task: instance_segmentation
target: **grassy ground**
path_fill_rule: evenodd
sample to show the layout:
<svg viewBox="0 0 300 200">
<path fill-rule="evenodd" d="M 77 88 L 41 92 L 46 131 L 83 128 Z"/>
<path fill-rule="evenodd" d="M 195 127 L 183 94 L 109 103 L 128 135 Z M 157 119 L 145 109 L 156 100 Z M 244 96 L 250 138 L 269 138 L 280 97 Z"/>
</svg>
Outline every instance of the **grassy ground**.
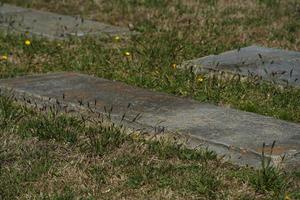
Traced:
<svg viewBox="0 0 300 200">
<path fill-rule="evenodd" d="M 5 77 L 33 73 L 40 73 L 52 71 L 78 71 L 111 79 L 120 80 L 130 84 L 183 96 L 190 96 L 201 101 L 211 102 L 223 106 L 227 106 L 295 122 L 300 122 L 300 90 L 288 87 L 284 89 L 264 84 L 257 84 L 254 80 L 243 84 L 238 80 L 226 80 L 221 81 L 211 78 L 198 77 L 188 71 L 183 71 L 176 68 L 182 61 L 249 45 L 254 43 L 271 47 L 286 48 L 292 50 L 300 50 L 300 26 L 299 1 L 293 0 L 282 1 L 272 0 L 250 0 L 246 1 L 232 0 L 228 1 L 218 0 L 203 1 L 189 0 L 166 1 L 160 0 L 131 1 L 118 0 L 113 2 L 97 0 L 91 1 L 69 0 L 59 2 L 38 0 L 29 1 L 9 0 L 10 3 L 68 14 L 79 14 L 84 17 L 123 26 L 130 24 L 143 34 L 130 38 L 113 39 L 87 38 L 83 40 L 74 40 L 63 42 L 49 42 L 45 40 L 34 39 L 30 47 L 23 45 L 26 37 L 6 36 L 0 36 L 0 54 L 8 56 L 8 60 L 0 62 L 0 76 Z M 129 56 L 123 55 L 129 51 Z"/>
<path fill-rule="evenodd" d="M 0 100 L 0 127 L 2 131 L 0 135 L 0 199 L 137 199 L 250 199 L 295 199 L 300 198 L 299 188 L 300 184 L 300 178 L 299 173 L 285 173 L 269 166 L 259 170 L 243 167 L 238 167 L 218 159 L 214 153 L 203 149 L 193 150 L 186 149 L 184 146 L 173 144 L 168 135 L 163 139 L 145 137 L 116 126 L 99 118 L 91 119 L 56 112 L 56 108 L 47 112 L 19 105 L 10 98 L 1 95 Z"/>
<path fill-rule="evenodd" d="M 44 39 L 33 38 L 29 46 L 25 45 L 26 36 L 6 35 L 0 34 L 0 54 L 8 57 L 0 61 L 0 78 L 28 74 L 55 71 L 76 71 L 125 82 L 130 84 L 183 96 L 189 96 L 198 100 L 258 113 L 300 123 L 300 90 L 291 87 L 279 88 L 265 83 L 259 84 L 253 80 L 242 82 L 238 79 L 230 80 L 221 80 L 196 76 L 189 71 L 179 70 L 176 66 L 183 61 L 253 44 L 296 50 L 300 50 L 300 2 L 296 0 L 281 1 L 277 0 L 176 0 L 172 1 L 158 0 L 129 0 L 101 1 L 70 0 L 60 1 L 38 0 L 27 1 L 21 0 L 1 1 L 66 14 L 79 14 L 84 17 L 122 26 L 130 25 L 143 34 L 128 38 L 86 38 L 82 40 L 73 39 L 69 41 L 48 41 Z M 119 128 L 97 123 L 87 123 L 78 118 L 35 111 L 15 104 L 1 96 L 0 101 L 0 123 L 2 131 L 0 137 L 0 199 L 26 198 L 33 199 L 72 199 L 78 197 L 96 199 L 100 198 L 109 199 L 113 198 L 144 199 L 148 198 L 161 199 L 282 199 L 287 195 L 293 199 L 300 198 L 299 187 L 299 172 L 288 174 L 269 167 L 258 171 L 247 168 L 241 168 L 219 161 L 212 152 L 202 150 L 192 151 L 180 148 L 176 145 L 169 145 L 163 142 L 147 141 L 134 135 L 126 136 Z"/>
</svg>

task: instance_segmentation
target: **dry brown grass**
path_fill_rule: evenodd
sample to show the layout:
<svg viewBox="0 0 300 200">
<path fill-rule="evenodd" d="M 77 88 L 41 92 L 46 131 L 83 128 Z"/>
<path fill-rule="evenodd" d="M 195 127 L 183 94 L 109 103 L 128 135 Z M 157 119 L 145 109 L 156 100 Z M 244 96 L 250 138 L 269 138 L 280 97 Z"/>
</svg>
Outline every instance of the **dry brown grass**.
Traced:
<svg viewBox="0 0 300 200">
<path fill-rule="evenodd" d="M 53 140 L 41 140 L 37 137 L 24 138 L 17 134 L 18 125 L 8 131 L 2 132 L 0 136 L 1 156 L 1 176 L 6 179 L 7 188 L 2 188 L 6 193 L 10 192 L 18 194 L 18 199 L 38 199 L 46 197 L 52 199 L 59 198 L 87 198 L 92 197 L 96 199 L 184 199 L 207 199 L 207 196 L 195 193 L 191 193 L 183 189 L 188 185 L 183 185 L 181 191 L 171 187 L 160 187 L 158 182 L 149 180 L 137 189 L 126 186 L 126 182 L 136 169 L 138 173 L 140 167 L 142 169 L 148 166 L 159 167 L 168 165 L 175 166 L 203 166 L 202 162 L 190 160 L 184 160 L 174 157 L 164 159 L 155 154 L 150 153 L 146 142 L 141 136 L 133 143 L 129 141 L 101 156 L 94 155 L 89 152 L 82 149 L 87 141 L 85 136 L 80 136 L 81 138 L 77 145 L 73 146 L 68 144 Z M 232 171 L 241 169 L 228 163 L 221 163 L 217 160 L 208 160 L 205 165 L 205 169 L 213 168 L 218 179 L 222 182 L 222 186 L 215 191 L 217 199 L 223 199 L 226 195 L 226 199 L 239 199 L 243 196 L 250 196 L 254 199 L 265 199 L 267 194 L 258 195 L 250 184 L 228 174 Z M 192 178 L 193 174 L 188 171 L 183 171 L 183 175 L 176 175 L 178 179 L 184 183 L 186 178 Z M 127 158 L 139 158 L 140 162 L 118 163 L 117 160 Z M 166 134 L 165 138 L 173 138 L 174 136 Z M 97 174 L 101 172 L 102 169 L 104 173 L 99 178 Z M 96 174 L 92 171 L 96 169 L 100 169 Z"/>
<path fill-rule="evenodd" d="M 74 42 L 62 42 L 62 47 L 55 51 L 58 45 L 54 42 L 33 41 L 33 45 L 38 44 L 40 49 L 36 49 L 31 52 L 23 51 L 23 41 L 7 41 L 2 36 L 3 46 L 7 52 L 12 52 L 7 65 L 1 63 L 1 76 L 8 76 L 23 73 L 32 73 L 63 70 L 76 70 L 91 74 L 124 81 L 144 87 L 152 87 L 159 90 L 166 90 L 171 93 L 186 95 L 194 95 L 186 85 L 192 85 L 194 79 L 184 79 L 180 74 L 169 70 L 172 63 L 179 63 L 185 60 L 255 43 L 271 47 L 278 47 L 296 50 L 300 49 L 299 24 L 299 4 L 292 5 L 293 0 L 281 1 L 280 7 L 269 7 L 254 0 L 219 0 L 215 6 L 204 1 L 184 0 L 178 7 L 175 1 L 168 1 L 165 7 L 158 4 L 144 5 L 135 5 L 125 0 L 112 1 L 100 0 L 88 1 L 68 0 L 58 1 L 32 0 L 27 6 L 39 9 L 73 15 L 82 15 L 83 17 L 122 26 L 133 24 L 142 34 L 138 41 L 127 40 L 117 44 L 113 42 L 107 46 L 108 40 L 86 40 Z M 142 141 L 126 142 L 119 147 L 111 150 L 100 156 L 82 149 L 82 144 L 87 144 L 87 138 L 83 135 L 78 143 L 72 146 L 60 141 L 42 140 L 37 137 L 21 138 L 17 132 L 19 126 L 13 126 L 0 134 L 0 148 L 3 180 L 9 180 L 5 191 L 13 194 L 20 194 L 19 199 L 39 199 L 43 197 L 53 198 L 69 194 L 73 198 L 93 196 L 97 199 L 187 199 L 208 199 L 209 197 L 217 199 L 271 199 L 274 194 L 257 190 L 249 180 L 257 175 L 254 170 L 242 168 L 213 159 L 206 163 L 198 160 L 182 160 L 177 157 L 163 158 L 156 153 L 150 153 L 147 144 Z M 213 177 L 221 181 L 221 186 L 213 191 L 217 194 L 198 193 L 187 185 L 181 187 L 171 184 L 165 187 L 159 187 L 160 182 L 154 178 L 148 177 L 144 180 L 142 175 L 137 177 L 143 179 L 141 184 L 133 182 L 134 187 L 128 186 L 128 181 L 135 174 L 146 174 L 148 167 L 157 167 L 151 174 L 160 173 L 158 177 L 163 177 L 169 180 L 168 172 L 156 172 L 168 165 L 175 166 L 204 166 L 207 171 L 214 170 L 203 182 Z M 299 108 L 296 104 L 295 96 L 300 92 L 276 92 L 277 98 L 290 103 L 288 112 L 285 104 L 273 104 L 272 97 L 265 99 L 266 92 L 276 91 L 271 88 L 254 89 L 247 85 L 245 93 L 237 93 L 244 97 L 237 102 L 229 93 L 241 88 L 224 91 L 214 85 L 209 92 L 218 96 L 206 98 L 216 98 L 217 103 L 228 106 L 235 105 L 247 107 L 247 102 L 255 103 L 256 108 L 270 115 L 278 115 L 274 108 L 288 114 L 290 120 L 299 121 Z M 174 173 L 175 181 L 180 180 L 184 182 L 200 174 L 185 169 L 180 175 Z M 105 169 L 105 183 L 100 183 L 93 171 L 96 166 Z M 135 54 L 129 65 L 122 52 L 128 48 Z M 132 164 L 115 164 L 116 160 L 127 157 Z M 26 2 L 22 0 L 9 0 L 5 1 L 25 6 Z M 296 191 L 299 184 L 294 182 L 289 191 Z M 223 99 L 217 95 L 224 93 Z M 28 171 L 28 179 L 23 178 Z M 174 49 L 167 49 L 173 45 Z M 201 92 L 201 85 L 197 89 Z M 33 56 L 30 60 L 27 56 Z M 49 159 L 43 159 L 47 155 Z M 96 43 L 95 47 L 89 48 Z M 160 51 L 156 56 L 156 51 Z"/>
</svg>

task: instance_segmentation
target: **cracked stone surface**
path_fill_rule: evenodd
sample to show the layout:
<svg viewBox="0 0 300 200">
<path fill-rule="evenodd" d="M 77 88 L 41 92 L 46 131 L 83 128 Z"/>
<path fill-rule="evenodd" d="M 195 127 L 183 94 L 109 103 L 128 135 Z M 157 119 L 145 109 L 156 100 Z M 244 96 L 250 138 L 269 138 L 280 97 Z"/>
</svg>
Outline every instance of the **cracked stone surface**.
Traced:
<svg viewBox="0 0 300 200">
<path fill-rule="evenodd" d="M 76 105 L 81 108 L 85 108 L 89 107 L 100 112 L 104 113 L 104 107 L 108 110 L 113 107 L 111 114 L 113 122 L 119 122 L 125 112 L 125 121 L 136 129 L 144 129 L 151 132 L 159 132 L 163 134 L 162 130 L 180 133 L 190 139 L 188 143 L 191 147 L 202 145 L 207 147 L 235 162 L 242 165 L 246 164 L 258 167 L 260 163 L 262 147 L 264 141 L 266 144 L 266 152 L 270 151 L 270 147 L 275 139 L 276 143 L 272 156 L 273 161 L 276 165 L 280 161 L 282 156 L 285 155 L 285 159 L 283 165 L 289 168 L 300 167 L 300 124 L 288 122 L 261 115 L 203 103 L 187 98 L 183 98 L 139 88 L 127 85 L 123 83 L 76 73 L 53 73 L 48 74 L 20 77 L 0 80 L 0 85 L 1 91 L 12 91 L 22 101 L 24 96 L 33 99 L 30 101 L 40 104 L 48 102 L 50 98 L 60 102 L 61 105 Z M 138 118 L 135 122 L 131 122 L 134 118 Z"/>
<path fill-rule="evenodd" d="M 69 16 L 31 9 L 22 8 L 7 4 L 3 4 L 0 8 L 0 27 L 3 31 L 8 32 L 28 33 L 52 39 L 61 39 L 66 38 L 69 36 L 77 36 L 94 35 L 106 37 L 116 35 L 124 35 L 133 34 L 127 28 L 119 27 L 106 24 L 99 22 L 89 20 L 85 20 L 78 16 Z"/>
<path fill-rule="evenodd" d="M 241 75 L 246 76 L 258 76 L 264 79 L 280 84 L 287 84 L 295 86 L 300 86 L 300 52 L 290 51 L 278 49 L 261 47 L 259 46 L 251 46 L 247 47 L 222 53 L 218 55 L 212 55 L 197 59 L 185 62 L 181 67 L 189 67 L 193 66 L 196 73 L 206 72 L 213 71 L 223 71 Z"/>
</svg>

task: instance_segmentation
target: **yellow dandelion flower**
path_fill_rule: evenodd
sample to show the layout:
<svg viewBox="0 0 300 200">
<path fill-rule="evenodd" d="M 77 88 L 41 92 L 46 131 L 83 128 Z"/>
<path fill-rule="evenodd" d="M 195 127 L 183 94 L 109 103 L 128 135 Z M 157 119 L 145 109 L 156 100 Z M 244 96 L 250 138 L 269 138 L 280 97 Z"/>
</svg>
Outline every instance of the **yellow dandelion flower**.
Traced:
<svg viewBox="0 0 300 200">
<path fill-rule="evenodd" d="M 131 56 L 131 53 L 127 51 L 127 52 L 124 53 L 124 55 L 128 57 Z"/>
<path fill-rule="evenodd" d="M 114 39 L 115 41 L 119 41 L 121 38 L 119 36 L 115 36 Z"/>
<path fill-rule="evenodd" d="M 0 60 L 7 60 L 8 58 L 8 56 L 4 55 L 2 55 Z"/>
<path fill-rule="evenodd" d="M 25 40 L 24 44 L 25 42 L 25 46 L 26 44 L 27 46 L 31 45 L 31 41 L 29 40 Z"/>
<path fill-rule="evenodd" d="M 177 66 L 174 62 L 174 64 L 172 64 L 172 68 L 175 69 L 177 68 Z"/>
<path fill-rule="evenodd" d="M 201 83 L 202 82 L 204 81 L 204 78 L 201 76 L 197 76 L 197 81 Z"/>
</svg>

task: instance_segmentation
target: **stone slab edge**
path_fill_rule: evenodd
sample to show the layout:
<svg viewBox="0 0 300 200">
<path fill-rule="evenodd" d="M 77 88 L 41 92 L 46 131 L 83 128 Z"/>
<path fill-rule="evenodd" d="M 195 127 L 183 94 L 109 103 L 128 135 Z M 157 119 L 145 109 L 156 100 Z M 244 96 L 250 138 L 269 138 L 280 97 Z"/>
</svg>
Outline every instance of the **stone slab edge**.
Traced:
<svg viewBox="0 0 300 200">
<path fill-rule="evenodd" d="M 233 148 L 229 145 L 220 143 L 185 133 L 179 132 L 174 133 L 187 142 L 184 144 L 189 148 L 206 148 L 210 150 L 215 151 L 219 156 L 236 164 L 244 166 L 249 166 L 257 168 L 261 167 L 261 162 L 262 158 L 261 154 L 257 152 L 249 150 L 245 151 L 239 148 Z M 0 95 L 12 96 L 16 101 L 27 106 L 33 107 L 34 106 L 40 107 L 47 106 L 58 106 L 58 100 L 54 98 L 51 98 L 30 93 L 25 91 L 4 86 L 0 86 Z M 108 113 L 100 112 L 99 109 L 95 110 L 86 106 L 59 100 L 59 107 L 62 112 L 65 110 L 68 113 L 75 113 L 77 112 L 81 114 L 91 115 L 95 114 L 104 116 Z M 142 133 L 146 133 L 155 134 L 155 130 L 151 127 L 137 122 L 132 122 L 132 120 L 125 117 L 125 119 L 121 122 L 121 116 L 115 115 L 111 115 L 110 120 L 114 123 L 118 125 L 124 125 L 131 130 L 138 131 Z M 283 167 L 287 169 L 292 169 L 298 166 L 290 166 L 285 164 L 282 160 L 281 156 L 274 156 L 266 155 L 266 158 L 271 159 L 274 166 Z M 296 156 L 294 155 L 287 155 L 286 159 L 289 161 L 291 156 Z"/>
<path fill-rule="evenodd" d="M 280 87 L 284 87 L 292 85 L 287 85 L 287 83 L 279 79 L 275 81 L 265 78 L 258 76 L 251 76 L 243 74 L 240 74 L 227 69 L 220 69 L 222 70 L 215 69 L 211 67 L 204 67 L 199 63 L 200 61 L 220 55 L 221 54 L 211 54 L 213 55 L 202 56 L 204 57 L 192 59 L 187 61 L 184 61 L 177 67 L 184 70 L 189 70 L 196 74 L 204 74 L 209 76 L 218 75 L 217 77 L 218 79 L 229 78 L 229 79 L 238 76 L 240 77 L 242 81 L 253 78 L 258 81 L 263 81 L 270 84 L 275 84 Z M 222 53 L 231 53 L 236 51 L 236 49 L 232 50 L 230 50 Z M 300 88 L 300 86 L 295 84 L 291 86 L 295 87 L 293 88 Z M 259 46 L 257 45 L 252 45 L 249 47 L 254 46 Z"/>
<path fill-rule="evenodd" d="M 281 88 L 288 86 L 285 82 L 280 80 L 276 80 L 276 82 L 273 81 L 259 76 L 249 76 L 233 72 L 225 69 L 219 70 L 207 67 L 203 67 L 201 64 L 197 63 L 200 59 L 199 58 L 197 59 L 190 60 L 188 61 L 184 61 L 180 66 L 179 64 L 179 68 L 185 70 L 189 70 L 196 74 L 196 75 L 200 74 L 201 75 L 203 74 L 204 76 L 211 77 L 215 76 L 217 79 L 221 80 L 226 79 L 224 80 L 229 80 L 233 78 L 237 78 L 237 77 L 242 81 L 251 80 L 251 78 L 256 81 L 262 82 L 275 85 L 280 87 Z M 300 86 L 294 85 L 292 86 L 295 88 L 300 88 Z M 207 56 L 200 58 L 203 59 L 211 56 Z"/>
<path fill-rule="evenodd" d="M 0 24 L 0 31 L 4 33 L 1 34 L 8 34 L 12 32 L 13 33 L 23 34 L 27 36 L 41 38 L 47 38 L 50 40 L 64 40 L 70 38 L 79 37 L 79 38 L 83 37 L 87 37 L 96 36 L 105 39 L 111 37 L 115 35 L 120 35 L 124 37 L 128 37 L 134 35 L 139 35 L 140 33 L 136 31 L 131 31 L 128 29 L 123 27 L 119 27 L 114 25 L 108 24 L 104 24 L 113 27 L 126 29 L 126 32 L 122 32 L 117 34 L 106 34 L 98 32 L 89 33 L 83 36 L 73 35 L 68 35 L 68 37 L 57 37 L 50 34 L 44 34 L 46 33 L 41 34 L 38 32 L 31 31 L 27 31 L 12 29 L 4 24 Z M 52 15 L 54 14 L 60 16 L 67 16 L 69 15 L 64 15 L 52 12 L 46 11 L 41 11 L 36 9 L 30 8 L 24 8 L 9 4 L 2 4 L 4 5 L 0 5 L 0 7 L 5 5 L 7 6 L 14 7 L 20 9 L 13 12 L 14 13 L 19 14 L 17 13 L 38 12 L 43 12 L 43 13 Z M 101 24 L 105 23 L 97 21 L 88 19 L 84 19 L 86 20 L 95 22 Z"/>
</svg>

